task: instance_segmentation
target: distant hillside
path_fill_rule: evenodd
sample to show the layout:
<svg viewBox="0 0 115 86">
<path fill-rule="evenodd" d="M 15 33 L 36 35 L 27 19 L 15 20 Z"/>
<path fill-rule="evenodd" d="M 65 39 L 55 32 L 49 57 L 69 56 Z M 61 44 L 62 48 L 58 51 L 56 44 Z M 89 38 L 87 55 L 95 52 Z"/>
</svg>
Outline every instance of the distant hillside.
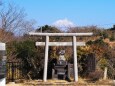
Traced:
<svg viewBox="0 0 115 86">
<path fill-rule="evenodd" d="M 103 41 L 107 43 L 111 46 L 109 47 L 115 47 L 115 41 L 113 41 L 111 42 L 108 38 Z"/>
</svg>

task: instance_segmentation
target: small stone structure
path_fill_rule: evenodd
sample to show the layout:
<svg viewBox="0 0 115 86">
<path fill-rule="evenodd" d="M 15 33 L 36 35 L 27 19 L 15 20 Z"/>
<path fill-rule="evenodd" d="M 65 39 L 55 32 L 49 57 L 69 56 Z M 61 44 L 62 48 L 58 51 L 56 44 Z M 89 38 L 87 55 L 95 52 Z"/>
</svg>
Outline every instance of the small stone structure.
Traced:
<svg viewBox="0 0 115 86">
<path fill-rule="evenodd" d="M 73 70 L 73 64 L 68 63 L 65 58 L 64 53 L 65 55 L 65 50 L 61 50 L 59 53 L 59 58 L 56 63 L 53 63 L 52 72 L 52 79 L 63 79 L 70 80 L 70 75 L 71 71 L 70 73 L 72 67 Z M 72 70 L 72 72 L 73 72 L 73 71 Z"/>
<path fill-rule="evenodd" d="M 64 56 L 65 52 L 65 50 L 61 50 L 59 53 L 59 58 L 57 62 L 53 64 L 52 73 L 52 78 L 54 79 L 55 78 L 59 79 L 61 77 L 63 79 L 65 79 L 67 75 L 67 62 Z"/>
</svg>

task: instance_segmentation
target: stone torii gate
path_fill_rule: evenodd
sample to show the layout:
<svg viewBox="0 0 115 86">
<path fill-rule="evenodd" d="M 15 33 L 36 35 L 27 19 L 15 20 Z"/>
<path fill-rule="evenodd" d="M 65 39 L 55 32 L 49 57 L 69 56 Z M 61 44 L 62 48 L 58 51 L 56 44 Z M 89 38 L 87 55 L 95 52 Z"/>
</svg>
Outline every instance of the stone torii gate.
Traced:
<svg viewBox="0 0 115 86">
<path fill-rule="evenodd" d="M 77 46 L 85 46 L 85 42 L 76 42 L 76 37 L 85 36 L 90 36 L 94 34 L 92 33 L 42 33 L 34 32 L 30 32 L 29 35 L 46 36 L 44 37 L 46 37 L 46 41 L 44 42 L 36 42 L 36 46 L 44 46 L 45 44 L 45 55 L 44 68 L 43 81 L 46 82 L 47 80 L 47 74 L 48 60 L 48 54 L 49 46 L 73 46 L 73 50 L 74 62 L 74 79 L 76 83 L 78 80 L 78 72 L 77 57 Z M 72 42 L 49 42 L 49 37 L 51 36 L 61 36 L 59 37 L 63 36 L 68 37 L 72 37 L 73 38 Z"/>
</svg>

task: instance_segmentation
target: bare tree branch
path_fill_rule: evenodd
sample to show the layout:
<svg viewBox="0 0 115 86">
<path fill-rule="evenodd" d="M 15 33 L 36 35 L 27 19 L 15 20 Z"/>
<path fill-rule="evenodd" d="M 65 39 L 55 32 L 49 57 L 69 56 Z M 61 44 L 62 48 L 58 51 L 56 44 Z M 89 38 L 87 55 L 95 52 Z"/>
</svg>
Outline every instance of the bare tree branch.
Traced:
<svg viewBox="0 0 115 86">
<path fill-rule="evenodd" d="M 12 4 L 8 4 L 8 6 L 7 7 L 3 7 L 0 11 L 0 23 L 1 27 L 0 28 L 5 31 L 9 33 L 5 33 L 3 34 L 2 32 L 2 36 L 0 33 L 0 41 L 3 40 L 1 41 L 6 41 L 10 40 L 8 39 L 11 34 L 12 33 L 13 33 L 17 34 L 18 32 L 18 36 L 20 32 L 22 36 L 24 32 L 25 33 L 26 33 L 34 28 L 33 26 L 35 23 L 35 21 L 31 20 L 33 21 L 29 21 L 25 20 L 26 15 L 24 11 L 24 9 L 18 8 L 16 5 Z"/>
<path fill-rule="evenodd" d="M 8 4 L 8 8 L 6 11 L 5 9 L 1 10 L 0 15 L 2 23 L 2 28 L 8 31 L 14 32 L 12 31 L 16 30 L 18 27 L 22 26 L 20 25 L 23 23 L 18 21 L 23 21 L 25 17 L 25 15 L 24 10 L 19 8 L 14 5 Z"/>
</svg>

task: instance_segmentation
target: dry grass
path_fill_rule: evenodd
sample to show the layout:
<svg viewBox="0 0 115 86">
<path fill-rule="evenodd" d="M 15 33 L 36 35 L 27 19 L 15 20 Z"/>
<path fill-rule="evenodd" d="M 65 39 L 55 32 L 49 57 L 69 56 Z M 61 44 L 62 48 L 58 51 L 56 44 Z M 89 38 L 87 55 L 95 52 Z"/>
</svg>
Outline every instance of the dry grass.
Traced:
<svg viewBox="0 0 115 86">
<path fill-rule="evenodd" d="M 64 80 L 49 80 L 46 82 L 41 81 L 43 80 L 24 80 L 24 82 L 22 83 L 8 83 L 6 86 L 115 86 L 115 84 L 113 85 L 113 80 L 101 80 L 94 82 L 96 83 L 90 82 L 91 83 L 88 82 L 84 79 L 79 78 L 79 81 L 77 83 L 73 82 L 68 82 Z"/>
</svg>

